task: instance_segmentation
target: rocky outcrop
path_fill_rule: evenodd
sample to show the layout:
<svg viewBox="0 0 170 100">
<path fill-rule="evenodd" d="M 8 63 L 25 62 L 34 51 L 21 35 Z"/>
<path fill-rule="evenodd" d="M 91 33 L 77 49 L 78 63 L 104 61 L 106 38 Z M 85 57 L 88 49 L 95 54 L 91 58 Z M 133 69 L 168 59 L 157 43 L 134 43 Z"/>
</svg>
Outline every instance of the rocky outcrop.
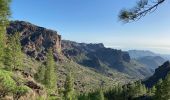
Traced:
<svg viewBox="0 0 170 100">
<path fill-rule="evenodd" d="M 61 48 L 61 36 L 55 31 L 51 30 L 41 27 L 37 26 L 27 22 L 21 21 L 12 21 L 7 29 L 7 33 L 10 34 L 14 34 L 18 31 L 21 36 L 21 44 L 23 48 L 22 48 L 25 53 L 39 60 L 44 60 L 47 49 L 51 48 L 53 49 L 56 60 L 60 59 L 59 55 Z"/>
</svg>

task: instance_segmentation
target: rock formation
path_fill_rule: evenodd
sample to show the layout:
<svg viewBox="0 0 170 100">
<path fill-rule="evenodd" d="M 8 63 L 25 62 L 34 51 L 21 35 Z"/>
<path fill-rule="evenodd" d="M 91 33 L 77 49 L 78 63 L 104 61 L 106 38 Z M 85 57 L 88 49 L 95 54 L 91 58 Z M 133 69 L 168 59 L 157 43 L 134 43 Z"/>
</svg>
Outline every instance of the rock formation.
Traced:
<svg viewBox="0 0 170 100">
<path fill-rule="evenodd" d="M 10 34 L 14 34 L 18 31 L 21 36 L 21 44 L 23 48 L 22 48 L 25 53 L 39 60 L 44 60 L 47 49 L 52 48 L 54 52 L 55 58 L 57 60 L 61 59 L 60 58 L 60 55 L 59 55 L 61 51 L 61 36 L 55 31 L 41 27 L 37 26 L 27 22 L 21 21 L 12 21 L 7 29 L 7 33 Z"/>
</svg>

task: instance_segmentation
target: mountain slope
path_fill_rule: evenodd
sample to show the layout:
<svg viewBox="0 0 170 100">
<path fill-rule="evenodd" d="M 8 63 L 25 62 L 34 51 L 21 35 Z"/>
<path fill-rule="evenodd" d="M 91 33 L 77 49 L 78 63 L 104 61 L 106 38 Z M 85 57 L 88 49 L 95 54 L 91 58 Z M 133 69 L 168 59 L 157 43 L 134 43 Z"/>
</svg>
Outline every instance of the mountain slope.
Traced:
<svg viewBox="0 0 170 100">
<path fill-rule="evenodd" d="M 170 71 L 170 62 L 169 61 L 165 62 L 162 66 L 158 66 L 160 67 L 156 69 L 154 75 L 150 77 L 150 78 L 145 81 L 144 80 L 144 84 L 148 87 L 151 87 L 157 83 L 160 79 L 164 79 Z"/>
<path fill-rule="evenodd" d="M 16 34 L 14 33 L 19 32 L 21 36 L 21 42 L 22 48 L 24 52 L 25 53 L 30 56 L 33 57 L 38 60 L 44 60 L 47 49 L 52 48 L 54 52 L 55 59 L 58 60 L 60 59 L 60 55 L 59 54 L 61 50 L 61 36 L 55 31 L 41 27 L 34 25 L 28 22 L 20 21 L 11 21 L 8 28 L 7 27 L 7 32 L 10 36 L 10 34 Z"/>
<path fill-rule="evenodd" d="M 21 36 L 20 40 L 22 45 L 22 49 L 23 51 L 26 55 L 26 57 L 24 61 L 26 68 L 25 70 L 33 76 L 37 71 L 38 67 L 43 64 L 43 63 L 46 58 L 46 53 L 48 48 L 52 48 L 54 53 L 53 52 L 56 61 L 57 61 L 58 70 L 57 74 L 59 75 L 59 81 L 58 83 L 59 87 L 63 87 L 66 75 L 68 71 L 68 70 L 72 70 L 73 74 L 75 87 L 76 91 L 83 92 L 91 91 L 96 89 L 101 86 L 101 83 L 103 83 L 105 88 L 113 86 L 115 84 L 121 83 L 122 84 L 127 82 L 131 80 L 128 76 L 122 73 L 114 72 L 112 70 L 109 75 L 105 75 L 96 71 L 96 70 L 86 67 L 83 66 L 73 61 L 67 57 L 64 56 L 61 50 L 61 36 L 56 33 L 58 32 L 41 27 L 32 24 L 27 22 L 21 21 L 12 21 L 9 26 L 7 30 L 9 36 L 15 34 L 15 32 L 19 32 Z M 93 45 L 91 49 L 92 51 L 93 49 Z"/>
<path fill-rule="evenodd" d="M 56 61 L 57 61 L 59 67 L 58 71 L 59 77 L 60 75 L 59 84 L 57 85 L 61 86 L 63 85 L 66 74 L 68 70 L 72 70 L 73 73 L 74 71 L 75 87 L 78 92 L 79 91 L 85 92 L 86 91 L 91 91 L 92 88 L 96 88 L 100 86 L 102 84 L 100 83 L 105 83 L 107 88 L 108 87 L 113 85 L 111 84 L 115 84 L 119 83 L 123 84 L 128 82 L 132 80 L 143 79 L 152 75 L 153 72 L 148 69 L 147 67 L 135 60 L 131 59 L 128 53 L 123 51 L 104 47 L 103 43 L 95 44 L 78 43 L 71 41 L 61 40 L 61 36 L 55 31 L 40 27 L 27 22 L 21 21 L 12 21 L 9 26 L 7 30 L 9 36 L 10 35 L 15 34 L 15 32 L 19 32 L 21 36 L 21 40 L 22 48 L 24 53 L 32 58 L 32 59 L 36 59 L 38 62 L 42 64 L 46 58 L 46 55 L 47 49 L 52 48 L 54 53 L 53 53 Z"/>
<path fill-rule="evenodd" d="M 145 66 L 145 68 L 149 69 L 153 74 L 155 70 L 155 69 L 159 67 L 158 66 L 162 65 L 162 64 L 168 59 L 164 57 L 159 54 L 154 53 L 150 51 L 138 50 L 130 50 L 128 51 L 130 56 L 130 57 L 138 62 L 144 66 Z"/>
<path fill-rule="evenodd" d="M 149 68 L 153 73 L 155 69 L 159 67 L 158 66 L 162 65 L 165 61 L 166 60 L 159 56 L 144 56 L 146 57 L 142 57 L 137 59 L 136 60 L 148 68 Z"/>
<path fill-rule="evenodd" d="M 111 74 L 107 72 L 112 72 L 112 71 L 121 73 L 129 75 L 129 76 L 137 79 L 140 78 L 144 78 L 149 76 L 152 75 L 152 72 L 147 68 L 136 61 L 132 60 L 129 55 L 128 52 L 126 52 L 119 50 L 108 48 L 104 47 L 104 45 L 100 43 L 101 44 L 94 44 L 78 43 L 71 41 L 62 40 L 62 48 L 63 54 L 74 61 L 83 66 L 87 66 L 107 75 L 109 75 Z"/>
</svg>

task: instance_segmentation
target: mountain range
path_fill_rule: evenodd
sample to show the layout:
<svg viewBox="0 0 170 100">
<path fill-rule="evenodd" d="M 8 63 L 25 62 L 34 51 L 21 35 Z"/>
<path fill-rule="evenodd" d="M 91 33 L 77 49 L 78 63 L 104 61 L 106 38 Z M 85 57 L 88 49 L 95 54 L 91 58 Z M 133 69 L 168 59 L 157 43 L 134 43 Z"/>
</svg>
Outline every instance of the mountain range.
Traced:
<svg viewBox="0 0 170 100">
<path fill-rule="evenodd" d="M 139 62 L 148 68 L 153 72 L 154 72 L 157 67 L 158 69 L 158 66 L 162 65 L 165 61 L 169 60 L 168 57 L 168 55 L 157 54 L 153 52 L 144 50 L 129 50 L 128 52 L 132 59 L 133 59 Z"/>
<path fill-rule="evenodd" d="M 20 39 L 22 47 L 23 52 L 29 57 L 36 60 L 36 62 L 43 63 L 46 58 L 47 50 L 52 47 L 53 51 L 53 54 L 58 66 L 59 66 L 57 74 L 59 75 L 59 86 L 62 86 L 65 76 L 68 70 L 73 70 L 74 76 L 75 82 L 74 82 L 76 90 L 82 92 L 86 91 L 90 91 L 95 88 L 99 87 L 103 82 L 107 88 L 108 87 L 114 84 L 121 83 L 123 84 L 128 82 L 134 80 L 144 79 L 154 74 L 154 70 L 159 66 L 163 64 L 167 59 L 160 55 L 155 54 L 149 51 L 145 52 L 133 51 L 124 51 L 110 48 L 106 48 L 102 43 L 95 44 L 79 43 L 72 41 L 66 40 L 62 40 L 62 36 L 57 33 L 59 32 L 52 30 L 48 29 L 23 21 L 11 21 L 7 30 L 8 35 L 12 35 L 16 33 L 16 32 L 20 33 Z M 33 70 L 37 70 L 36 69 L 32 67 Z"/>
<path fill-rule="evenodd" d="M 102 43 L 96 44 L 77 43 L 77 42 L 63 40 L 62 43 L 63 52 L 65 56 L 77 63 L 83 66 L 85 66 L 93 69 L 98 71 L 98 72 L 111 76 L 115 76 L 111 74 L 117 72 L 128 75 L 130 77 L 135 79 L 147 77 L 151 75 L 153 73 L 145 66 L 134 60 L 132 60 L 128 53 L 128 52 L 123 51 L 110 48 L 106 48 Z"/>
<path fill-rule="evenodd" d="M 166 60 L 170 60 L 170 55 L 168 54 L 163 54 L 155 53 L 151 51 L 147 50 L 129 50 L 128 52 L 132 59 L 136 59 L 148 56 L 153 56 L 151 57 L 155 56 L 159 56 Z"/>
</svg>

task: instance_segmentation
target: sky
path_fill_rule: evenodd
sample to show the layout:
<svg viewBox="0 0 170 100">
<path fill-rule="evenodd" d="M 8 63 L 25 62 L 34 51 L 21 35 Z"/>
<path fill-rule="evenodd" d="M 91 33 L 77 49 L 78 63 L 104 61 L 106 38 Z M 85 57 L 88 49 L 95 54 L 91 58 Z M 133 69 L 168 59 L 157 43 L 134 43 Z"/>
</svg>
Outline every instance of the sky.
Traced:
<svg viewBox="0 0 170 100">
<path fill-rule="evenodd" d="M 136 22 L 125 24 L 118 20 L 118 16 L 121 9 L 126 8 L 131 8 L 135 5 L 138 0 L 13 0 L 11 7 L 12 13 L 11 20 L 18 20 L 27 21 L 36 25 L 44 27 L 50 29 L 52 29 L 58 32 L 58 34 L 62 35 L 62 39 L 70 40 L 78 42 L 93 43 L 103 43 L 107 47 L 125 50 L 135 49 L 140 50 L 150 50 L 159 53 L 166 54 L 170 54 L 170 12 L 169 14 L 170 6 L 170 0 L 166 0 L 162 5 L 160 5 L 156 11 L 144 17 Z"/>
</svg>

